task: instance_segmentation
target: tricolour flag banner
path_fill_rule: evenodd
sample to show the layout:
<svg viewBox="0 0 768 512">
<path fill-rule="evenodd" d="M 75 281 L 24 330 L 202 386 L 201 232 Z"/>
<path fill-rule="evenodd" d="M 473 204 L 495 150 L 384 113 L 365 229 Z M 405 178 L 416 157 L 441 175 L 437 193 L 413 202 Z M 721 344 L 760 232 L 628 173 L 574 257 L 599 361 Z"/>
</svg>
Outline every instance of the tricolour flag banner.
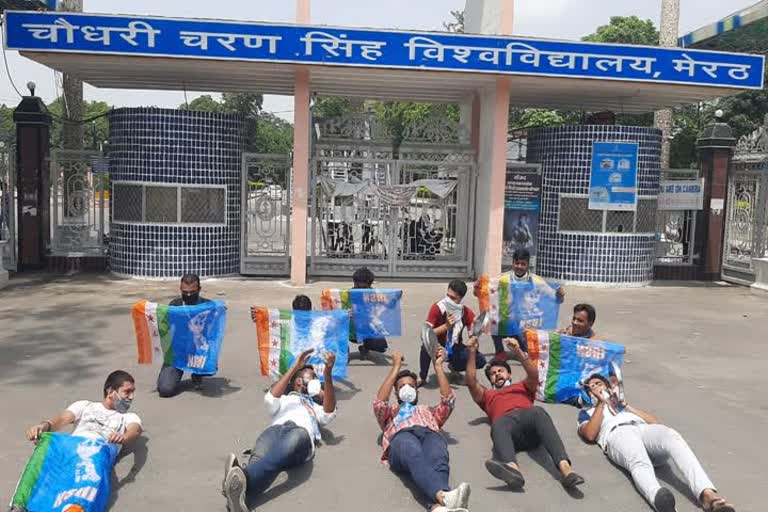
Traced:
<svg viewBox="0 0 768 512">
<path fill-rule="evenodd" d="M 321 293 L 321 309 L 326 310 L 348 310 L 352 319 L 353 329 L 350 333 L 350 339 L 362 340 L 371 338 L 394 337 L 402 335 L 402 325 L 401 306 L 402 290 L 396 289 L 351 289 L 347 290 L 333 289 L 324 289 Z"/>
<path fill-rule="evenodd" d="M 102 440 L 76 436 L 63 433 L 46 433 L 42 434 L 34 450 L 18 483 L 10 505 L 27 511 L 100 512 L 106 510 L 110 494 L 110 475 L 120 446 L 109 444 Z"/>
<path fill-rule="evenodd" d="M 528 355 L 533 363 L 537 365 L 539 373 L 539 385 L 537 390 L 536 399 L 543 402 L 562 403 L 582 395 L 584 379 L 595 373 L 600 373 L 606 376 L 612 371 L 611 362 L 620 368 L 623 364 L 623 359 L 625 352 L 624 346 L 619 344 L 592 340 L 539 330 L 527 330 L 526 335 L 528 347 Z"/>
<path fill-rule="evenodd" d="M 334 379 L 343 379 L 347 377 L 348 352 L 349 314 L 344 310 L 322 311 L 302 311 L 282 310 L 274 308 L 254 307 L 261 374 L 275 381 L 291 367 L 299 354 L 310 348 L 316 349 L 308 361 L 314 366 L 319 379 L 323 379 L 324 364 L 322 358 L 322 352 L 332 352 L 337 355 L 332 374 Z"/>
<path fill-rule="evenodd" d="M 168 306 L 141 300 L 132 307 L 132 314 L 137 340 L 138 364 L 165 364 L 193 374 L 210 375 L 216 374 L 225 330 L 226 318 L 226 305 L 220 301 L 211 301 L 192 306 Z"/>
<path fill-rule="evenodd" d="M 512 336 L 523 333 L 527 329 L 538 329 L 551 330 L 557 328 L 560 303 L 557 298 L 558 285 L 548 283 L 536 275 L 530 281 L 517 282 L 512 279 L 509 272 L 493 278 L 484 273 L 479 279 L 475 293 L 478 297 L 480 312 L 488 312 L 490 335 Z"/>
</svg>

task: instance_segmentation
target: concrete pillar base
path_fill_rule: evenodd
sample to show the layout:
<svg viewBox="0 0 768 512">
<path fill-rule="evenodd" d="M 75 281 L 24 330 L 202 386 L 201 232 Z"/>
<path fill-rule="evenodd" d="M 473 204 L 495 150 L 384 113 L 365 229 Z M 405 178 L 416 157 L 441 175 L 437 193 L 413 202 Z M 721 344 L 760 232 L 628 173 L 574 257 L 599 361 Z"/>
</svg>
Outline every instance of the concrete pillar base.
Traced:
<svg viewBox="0 0 768 512">
<path fill-rule="evenodd" d="M 7 242 L 0 242 L 0 289 L 6 287 L 9 283 L 9 274 L 7 270 L 2 266 L 2 262 L 4 259 L 4 252 L 7 248 Z"/>
<path fill-rule="evenodd" d="M 755 283 L 750 287 L 753 294 L 762 295 L 768 297 L 768 258 L 753 258 L 753 266 L 755 269 L 756 276 Z"/>
</svg>

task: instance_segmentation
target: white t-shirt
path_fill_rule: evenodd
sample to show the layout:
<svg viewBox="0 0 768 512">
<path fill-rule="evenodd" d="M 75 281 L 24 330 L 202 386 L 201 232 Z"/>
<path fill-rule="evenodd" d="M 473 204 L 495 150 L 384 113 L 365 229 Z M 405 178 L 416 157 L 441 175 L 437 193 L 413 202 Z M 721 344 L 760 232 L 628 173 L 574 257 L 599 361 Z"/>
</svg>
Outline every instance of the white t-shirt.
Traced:
<svg viewBox="0 0 768 512">
<path fill-rule="evenodd" d="M 306 430 L 313 441 L 321 441 L 319 426 L 326 426 L 336 417 L 336 410 L 330 413 L 326 413 L 323 407 L 307 397 L 294 392 L 284 395 L 278 399 L 268 391 L 265 396 L 265 403 L 272 417 L 272 425 L 281 425 L 289 421 Z"/>
<path fill-rule="evenodd" d="M 611 432 L 614 427 L 623 423 L 629 423 L 633 422 L 637 424 L 643 424 L 647 423 L 642 418 L 635 414 L 625 410 L 614 414 L 609 406 L 603 406 L 603 416 L 601 425 L 597 440 L 597 444 L 605 451 L 608 439 Z M 587 410 L 581 410 L 578 415 L 578 425 L 579 427 L 589 421 L 597 407 L 593 407 Z"/>
<path fill-rule="evenodd" d="M 66 409 L 75 416 L 75 426 L 72 435 L 107 440 L 110 434 L 114 432 L 124 434 L 129 424 L 142 425 L 140 417 L 134 413 L 123 413 L 105 408 L 101 402 L 94 402 L 83 400 L 72 404 Z"/>
</svg>

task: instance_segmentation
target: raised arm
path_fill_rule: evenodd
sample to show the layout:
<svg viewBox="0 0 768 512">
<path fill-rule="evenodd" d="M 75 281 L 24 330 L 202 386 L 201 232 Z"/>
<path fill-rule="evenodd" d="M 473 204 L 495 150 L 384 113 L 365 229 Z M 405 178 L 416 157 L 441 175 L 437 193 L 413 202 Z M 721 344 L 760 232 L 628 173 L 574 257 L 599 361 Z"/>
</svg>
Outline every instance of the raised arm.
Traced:
<svg viewBox="0 0 768 512">
<path fill-rule="evenodd" d="M 377 399 L 382 402 L 388 402 L 398 373 L 401 369 L 402 366 L 403 356 L 400 351 L 394 351 L 392 358 L 392 369 L 383 382 L 380 387 L 377 394 Z"/>
<path fill-rule="evenodd" d="M 323 401 L 323 410 L 329 414 L 334 412 L 336 408 L 336 402 L 335 391 L 333 383 L 332 371 L 335 363 L 336 354 L 332 352 L 327 352 L 322 356 L 325 364 L 324 371 L 324 377 L 325 383 Z"/>
<path fill-rule="evenodd" d="M 481 404 L 486 388 L 479 383 L 477 379 L 476 356 L 479 344 L 478 338 L 474 336 L 469 338 L 468 347 L 469 352 L 466 370 L 466 384 L 474 401 L 479 404 Z"/>
<path fill-rule="evenodd" d="M 527 353 L 523 352 L 517 339 L 513 338 L 505 338 L 504 340 L 513 358 L 521 363 L 526 373 L 525 386 L 532 393 L 534 394 L 539 384 L 539 375 L 537 366 L 530 360 Z"/>
<path fill-rule="evenodd" d="M 604 397 L 598 397 L 599 402 L 589 420 L 579 425 L 578 432 L 585 441 L 589 443 L 594 443 L 598 439 L 602 424 L 605 406 L 606 406 Z"/>
<path fill-rule="evenodd" d="M 445 348 L 440 347 L 435 354 L 434 366 L 435 372 L 438 380 L 441 397 L 446 398 L 450 398 L 452 395 L 452 389 L 446 375 L 445 376 L 444 365 L 446 354 Z"/>
<path fill-rule="evenodd" d="M 74 423 L 76 418 L 74 414 L 69 410 L 65 410 L 55 417 L 45 420 L 43 420 L 39 423 L 28 428 L 25 432 L 26 438 L 30 441 L 35 442 L 40 439 L 40 435 L 44 432 L 54 432 L 59 430 L 66 426 Z"/>
<path fill-rule="evenodd" d="M 282 375 L 280 379 L 270 388 L 270 394 L 276 398 L 280 398 L 286 391 L 293 378 L 294 375 L 299 368 L 305 365 L 310 354 L 314 352 L 314 349 L 308 349 L 301 353 L 296 359 L 292 367 Z"/>
</svg>

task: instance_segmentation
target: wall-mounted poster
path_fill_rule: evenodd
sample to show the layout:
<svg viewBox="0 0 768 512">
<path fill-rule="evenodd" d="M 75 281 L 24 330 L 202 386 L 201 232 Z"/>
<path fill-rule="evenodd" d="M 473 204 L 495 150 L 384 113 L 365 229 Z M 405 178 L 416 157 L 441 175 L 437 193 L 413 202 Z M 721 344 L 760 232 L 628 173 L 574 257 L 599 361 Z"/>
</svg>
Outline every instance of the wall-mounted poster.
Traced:
<svg viewBox="0 0 768 512">
<path fill-rule="evenodd" d="M 637 203 L 637 173 L 638 151 L 639 145 L 635 143 L 611 142 L 593 142 L 592 153 L 592 164 L 590 182 L 589 203 L 588 208 L 594 210 L 622 210 L 635 211 Z"/>
<path fill-rule="evenodd" d="M 541 166 L 537 164 L 513 163 L 508 161 L 506 174 L 503 243 L 503 266 L 512 265 L 512 256 L 515 250 L 524 248 L 528 250 L 535 261 L 536 251 L 538 243 L 539 219 L 541 204 Z"/>
</svg>

